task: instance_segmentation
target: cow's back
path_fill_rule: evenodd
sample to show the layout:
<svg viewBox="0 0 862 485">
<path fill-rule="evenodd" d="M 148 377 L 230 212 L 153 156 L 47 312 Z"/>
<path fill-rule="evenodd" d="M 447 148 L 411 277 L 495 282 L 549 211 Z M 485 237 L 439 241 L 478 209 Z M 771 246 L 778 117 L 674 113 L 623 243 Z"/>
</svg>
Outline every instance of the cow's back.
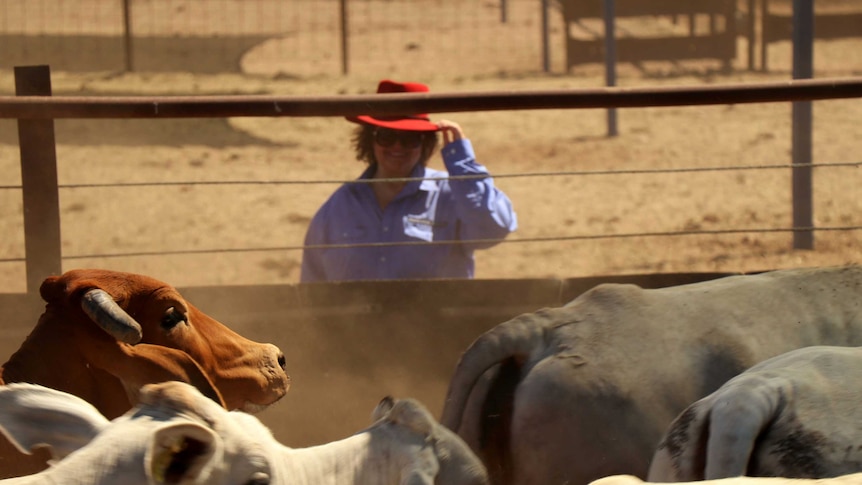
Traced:
<svg viewBox="0 0 862 485">
<path fill-rule="evenodd" d="M 606 475 L 628 473 L 645 476 L 651 455 L 665 428 L 687 405 L 717 389 L 727 380 L 760 361 L 803 346 L 818 345 L 862 346 L 862 321 L 855 305 L 862 297 L 862 270 L 857 267 L 787 270 L 755 275 L 735 276 L 683 286 L 645 290 L 632 285 L 599 285 L 556 311 L 557 326 L 547 334 L 547 346 L 522 369 L 523 378 L 515 393 L 511 440 L 514 483 L 544 483 L 558 479 L 583 484 Z"/>
</svg>

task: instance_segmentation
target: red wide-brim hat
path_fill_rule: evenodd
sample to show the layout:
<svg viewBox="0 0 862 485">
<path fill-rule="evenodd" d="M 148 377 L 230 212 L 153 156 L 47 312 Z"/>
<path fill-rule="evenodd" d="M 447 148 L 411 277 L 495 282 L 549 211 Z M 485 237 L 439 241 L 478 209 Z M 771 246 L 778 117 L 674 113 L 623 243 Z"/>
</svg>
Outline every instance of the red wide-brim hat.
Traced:
<svg viewBox="0 0 862 485">
<path fill-rule="evenodd" d="M 415 131 L 438 131 L 437 125 L 430 121 L 428 114 L 412 114 L 414 115 L 379 117 L 364 115 L 346 117 L 347 120 L 356 123 L 361 123 L 398 130 Z M 423 84 L 410 82 L 402 83 L 389 80 L 382 80 L 378 85 L 377 94 L 390 93 L 422 93 L 429 92 L 429 87 Z"/>
</svg>

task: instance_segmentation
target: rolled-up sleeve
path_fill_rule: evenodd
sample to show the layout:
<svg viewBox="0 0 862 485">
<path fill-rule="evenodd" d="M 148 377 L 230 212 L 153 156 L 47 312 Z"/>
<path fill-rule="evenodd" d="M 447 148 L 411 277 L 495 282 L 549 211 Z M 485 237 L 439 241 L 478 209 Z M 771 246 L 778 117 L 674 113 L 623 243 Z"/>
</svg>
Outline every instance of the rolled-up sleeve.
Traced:
<svg viewBox="0 0 862 485">
<path fill-rule="evenodd" d="M 502 239 L 517 229 L 517 217 L 510 200 L 506 194 L 496 187 L 487 168 L 477 162 L 471 142 L 466 138 L 452 142 L 443 147 L 442 157 L 450 177 L 485 175 L 485 177 L 460 180 L 449 180 L 460 226 L 461 240 Z M 474 243 L 473 248 L 484 248 L 493 246 L 495 242 Z"/>
</svg>

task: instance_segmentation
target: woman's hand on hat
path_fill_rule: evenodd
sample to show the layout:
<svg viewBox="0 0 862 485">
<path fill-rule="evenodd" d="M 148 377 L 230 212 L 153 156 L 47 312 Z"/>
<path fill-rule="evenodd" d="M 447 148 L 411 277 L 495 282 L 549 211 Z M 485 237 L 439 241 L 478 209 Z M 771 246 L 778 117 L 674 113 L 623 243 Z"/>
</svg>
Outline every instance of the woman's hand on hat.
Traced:
<svg viewBox="0 0 862 485">
<path fill-rule="evenodd" d="M 463 139 L 464 137 L 463 131 L 458 123 L 448 120 L 441 120 L 436 123 L 439 130 L 442 133 L 444 145 L 453 141 Z"/>
</svg>

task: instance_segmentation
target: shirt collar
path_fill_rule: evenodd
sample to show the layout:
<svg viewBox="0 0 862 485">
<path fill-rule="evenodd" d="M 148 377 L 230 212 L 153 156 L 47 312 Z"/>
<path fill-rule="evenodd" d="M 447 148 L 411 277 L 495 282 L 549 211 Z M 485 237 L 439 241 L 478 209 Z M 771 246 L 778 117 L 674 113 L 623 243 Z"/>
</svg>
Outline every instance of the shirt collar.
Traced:
<svg viewBox="0 0 862 485">
<path fill-rule="evenodd" d="M 414 180 L 410 181 L 400 195 L 410 194 L 420 190 L 428 192 L 437 190 L 437 185 L 435 181 L 423 177 L 429 177 L 429 169 L 420 163 L 417 163 L 409 175 L 408 178 L 423 178 L 422 180 Z M 371 179 L 374 168 L 373 166 L 368 166 L 360 176 L 359 179 Z"/>
</svg>

